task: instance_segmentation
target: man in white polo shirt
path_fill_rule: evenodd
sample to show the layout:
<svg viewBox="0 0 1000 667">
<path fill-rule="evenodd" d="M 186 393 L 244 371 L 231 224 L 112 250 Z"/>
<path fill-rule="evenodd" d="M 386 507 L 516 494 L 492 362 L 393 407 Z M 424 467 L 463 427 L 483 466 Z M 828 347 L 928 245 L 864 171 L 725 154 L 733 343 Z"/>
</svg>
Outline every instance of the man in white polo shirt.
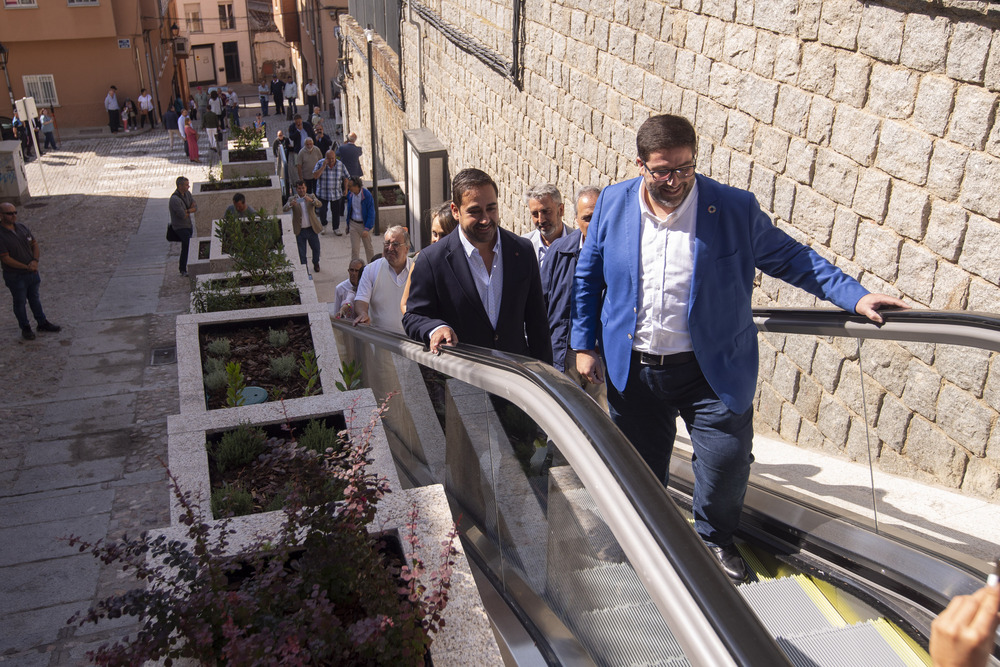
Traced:
<svg viewBox="0 0 1000 667">
<path fill-rule="evenodd" d="M 383 257 L 365 267 L 360 280 L 354 302 L 355 319 L 354 324 L 366 324 L 404 334 L 400 304 L 402 296 L 413 261 L 408 255 L 410 247 L 409 233 L 403 226 L 393 226 L 386 230 L 384 236 Z"/>
</svg>

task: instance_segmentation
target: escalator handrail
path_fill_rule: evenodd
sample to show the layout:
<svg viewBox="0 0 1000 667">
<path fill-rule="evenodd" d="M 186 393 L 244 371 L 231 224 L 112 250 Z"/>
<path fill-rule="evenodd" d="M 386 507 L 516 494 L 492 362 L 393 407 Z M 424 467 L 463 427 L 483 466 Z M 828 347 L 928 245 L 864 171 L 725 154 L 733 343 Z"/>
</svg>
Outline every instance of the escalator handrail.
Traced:
<svg viewBox="0 0 1000 667">
<path fill-rule="evenodd" d="M 560 450 L 581 478 L 645 587 L 692 664 L 791 665 L 786 656 L 723 573 L 657 479 L 606 414 L 563 375 L 549 365 L 528 358 L 461 344 L 436 357 L 414 341 L 373 327 L 355 327 L 333 319 L 337 331 L 439 371 L 487 391 L 522 398 L 521 407 L 551 434 L 572 430 L 577 438 L 560 439 Z M 539 415 L 538 390 L 558 403 L 561 410 Z"/>
<path fill-rule="evenodd" d="M 862 316 L 837 309 L 766 308 L 753 310 L 754 321 L 759 330 L 764 332 L 895 340 L 972 346 L 1000 352 L 1000 318 L 993 314 L 978 312 L 927 310 L 891 310 L 879 311 L 885 322 L 879 326 Z"/>
</svg>

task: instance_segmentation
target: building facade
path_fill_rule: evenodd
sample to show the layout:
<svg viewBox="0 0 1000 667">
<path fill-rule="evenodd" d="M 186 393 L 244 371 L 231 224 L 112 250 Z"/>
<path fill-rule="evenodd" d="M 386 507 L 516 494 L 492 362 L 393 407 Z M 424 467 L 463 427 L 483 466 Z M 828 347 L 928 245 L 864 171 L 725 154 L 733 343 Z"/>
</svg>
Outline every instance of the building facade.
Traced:
<svg viewBox="0 0 1000 667">
<path fill-rule="evenodd" d="M 251 43 L 251 34 L 261 27 L 249 13 L 247 0 L 195 0 L 191 1 L 177 0 L 177 10 L 180 18 L 181 32 L 190 42 L 190 55 L 187 68 L 189 85 L 221 85 L 252 82 L 256 80 L 255 70 L 257 69 Z"/>
<path fill-rule="evenodd" d="M 319 88 L 319 102 L 325 116 L 332 111 L 333 100 L 341 89 L 338 82 L 341 41 L 338 37 L 339 29 L 339 17 L 347 12 L 348 5 L 347 0 L 334 0 L 326 3 L 315 0 L 272 0 L 272 8 L 278 29 L 285 41 L 289 43 L 292 53 L 292 74 L 299 86 L 300 92 L 310 78 Z"/>
<path fill-rule="evenodd" d="M 7 73 L 13 98 L 34 97 L 38 107 L 52 107 L 58 127 L 77 128 L 105 126 L 108 120 L 103 101 L 109 87 L 115 84 L 121 103 L 127 98 L 135 100 L 143 87 L 149 90 L 158 108 L 163 109 L 178 86 L 170 27 L 173 22 L 172 2 L 153 0 L 62 0 L 55 2 L 40 0 L 2 0 L 4 6 L 0 10 L 0 42 L 8 51 Z M 10 115 L 8 95 L 0 104 L 4 115 Z"/>
</svg>

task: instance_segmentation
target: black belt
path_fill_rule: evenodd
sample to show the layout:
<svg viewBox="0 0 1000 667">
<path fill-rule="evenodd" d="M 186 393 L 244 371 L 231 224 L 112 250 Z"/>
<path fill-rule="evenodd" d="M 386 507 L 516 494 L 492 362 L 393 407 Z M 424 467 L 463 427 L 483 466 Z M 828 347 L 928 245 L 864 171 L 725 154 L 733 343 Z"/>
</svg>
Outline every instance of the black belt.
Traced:
<svg viewBox="0 0 1000 667">
<path fill-rule="evenodd" d="M 639 363 L 644 366 L 675 366 L 685 364 L 697 360 L 693 351 L 689 351 L 665 355 L 655 355 L 644 352 L 633 351 L 633 355 L 638 357 Z"/>
</svg>

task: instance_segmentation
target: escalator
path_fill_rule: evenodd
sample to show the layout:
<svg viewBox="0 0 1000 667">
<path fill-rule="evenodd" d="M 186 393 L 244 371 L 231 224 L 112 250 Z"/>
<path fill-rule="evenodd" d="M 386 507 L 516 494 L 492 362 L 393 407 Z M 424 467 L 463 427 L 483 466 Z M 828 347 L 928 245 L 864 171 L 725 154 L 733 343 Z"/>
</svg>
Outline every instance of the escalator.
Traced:
<svg viewBox="0 0 1000 667">
<path fill-rule="evenodd" d="M 360 362 L 366 385 L 391 402 L 384 426 L 404 485 L 444 484 L 505 658 L 516 664 L 681 665 L 929 665 L 926 648 L 930 622 L 953 595 L 974 592 L 986 577 L 986 560 L 879 519 L 892 514 L 871 483 L 871 510 L 841 507 L 774 480 L 774 473 L 752 476 L 740 532 L 741 550 L 756 573 L 754 582 L 733 587 L 701 543 L 689 520 L 692 475 L 680 441 L 671 466 L 671 488 L 665 490 L 598 406 L 551 367 L 532 360 L 464 346 L 434 357 L 415 343 L 377 330 L 352 328 L 334 320 L 343 358 Z M 892 313 L 881 328 L 841 312 L 772 310 L 755 312 L 760 331 L 814 338 L 827 347 L 834 338 L 859 349 L 839 370 L 846 374 L 854 363 L 865 373 L 862 342 L 910 341 L 902 344 L 972 346 L 988 355 L 1000 348 L 1000 320 L 966 313 Z M 877 369 L 885 353 L 873 353 Z M 865 415 L 877 431 L 879 419 Z"/>
</svg>

